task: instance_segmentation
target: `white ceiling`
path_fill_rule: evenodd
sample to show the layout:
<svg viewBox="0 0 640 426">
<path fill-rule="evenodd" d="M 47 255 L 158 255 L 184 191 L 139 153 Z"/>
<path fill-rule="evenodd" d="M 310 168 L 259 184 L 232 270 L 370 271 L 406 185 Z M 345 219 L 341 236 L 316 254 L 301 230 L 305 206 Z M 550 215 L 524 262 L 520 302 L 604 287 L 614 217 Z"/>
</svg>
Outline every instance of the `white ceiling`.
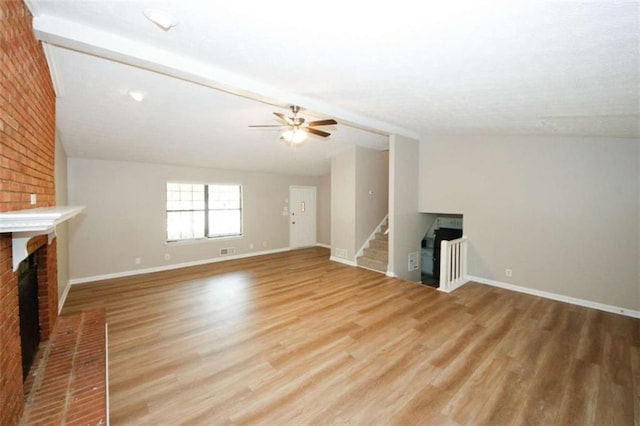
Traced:
<svg viewBox="0 0 640 426">
<path fill-rule="evenodd" d="M 48 45 L 46 50 L 58 95 L 58 130 L 70 157 L 103 158 L 316 175 L 328 172 L 330 156 L 354 144 L 380 149 L 389 147 L 386 135 L 396 133 L 416 138 L 436 134 L 505 134 L 640 137 L 640 2 L 500 1 L 420 2 L 401 0 L 386 3 L 327 0 L 322 2 L 284 1 L 89 1 L 29 0 L 36 36 Z M 279 142 L 277 131 L 247 129 L 248 124 L 277 124 L 271 112 L 284 112 L 288 104 L 301 104 L 309 118 L 335 117 L 339 124 L 328 129 L 333 134 L 329 141 L 314 137 L 296 151 Z M 164 32 L 143 16 L 145 8 L 158 8 L 171 13 L 179 23 L 172 31 Z M 128 89 L 140 89 L 148 94 L 141 104 L 126 98 Z"/>
</svg>

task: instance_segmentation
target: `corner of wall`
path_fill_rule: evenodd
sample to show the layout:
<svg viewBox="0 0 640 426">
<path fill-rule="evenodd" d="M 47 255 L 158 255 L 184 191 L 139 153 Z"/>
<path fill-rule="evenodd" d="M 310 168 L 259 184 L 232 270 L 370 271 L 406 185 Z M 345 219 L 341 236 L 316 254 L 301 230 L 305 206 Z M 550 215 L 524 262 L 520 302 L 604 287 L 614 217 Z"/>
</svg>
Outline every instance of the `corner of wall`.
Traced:
<svg viewBox="0 0 640 426">
<path fill-rule="evenodd" d="M 420 244 L 425 226 L 425 218 L 418 212 L 419 152 L 419 144 L 417 140 L 395 135 L 391 135 L 390 143 L 389 179 L 390 183 L 389 194 L 389 271 L 397 277 L 418 283 L 421 277 L 420 269 L 409 271 L 407 266 L 410 253 L 420 252 Z"/>
</svg>

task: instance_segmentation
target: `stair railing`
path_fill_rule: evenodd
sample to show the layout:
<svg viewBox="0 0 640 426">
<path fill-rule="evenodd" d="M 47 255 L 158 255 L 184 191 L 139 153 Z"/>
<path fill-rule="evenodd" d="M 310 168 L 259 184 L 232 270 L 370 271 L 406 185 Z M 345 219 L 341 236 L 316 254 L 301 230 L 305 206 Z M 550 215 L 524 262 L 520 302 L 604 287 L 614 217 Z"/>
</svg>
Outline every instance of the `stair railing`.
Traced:
<svg viewBox="0 0 640 426">
<path fill-rule="evenodd" d="M 467 273 L 467 254 L 468 238 L 464 236 L 458 239 L 447 241 L 445 240 L 441 241 L 440 262 L 440 277 L 439 290 L 446 292 L 450 292 L 468 282 Z"/>
</svg>

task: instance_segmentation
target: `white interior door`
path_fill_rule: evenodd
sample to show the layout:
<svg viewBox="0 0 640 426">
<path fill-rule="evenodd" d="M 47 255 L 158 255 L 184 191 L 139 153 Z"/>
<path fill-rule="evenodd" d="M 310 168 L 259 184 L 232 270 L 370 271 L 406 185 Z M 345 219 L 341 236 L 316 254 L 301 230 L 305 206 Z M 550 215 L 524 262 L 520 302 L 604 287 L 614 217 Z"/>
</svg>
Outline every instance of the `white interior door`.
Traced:
<svg viewBox="0 0 640 426">
<path fill-rule="evenodd" d="M 289 208 L 290 230 L 290 247 L 291 249 L 316 245 L 316 187 L 311 187 L 290 186 Z"/>
</svg>

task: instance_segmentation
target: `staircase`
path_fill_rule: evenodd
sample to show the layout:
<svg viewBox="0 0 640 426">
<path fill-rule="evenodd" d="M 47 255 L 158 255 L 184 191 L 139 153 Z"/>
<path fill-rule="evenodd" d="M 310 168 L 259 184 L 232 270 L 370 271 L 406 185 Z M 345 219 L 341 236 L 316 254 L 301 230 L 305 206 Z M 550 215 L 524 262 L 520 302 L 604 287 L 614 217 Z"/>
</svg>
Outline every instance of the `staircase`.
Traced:
<svg viewBox="0 0 640 426">
<path fill-rule="evenodd" d="M 372 239 L 369 240 L 369 247 L 364 249 L 363 256 L 359 256 L 357 259 L 358 266 L 386 274 L 388 263 L 388 237 L 387 233 L 388 225 L 386 222 L 381 227 L 380 231 L 375 233 Z"/>
</svg>

